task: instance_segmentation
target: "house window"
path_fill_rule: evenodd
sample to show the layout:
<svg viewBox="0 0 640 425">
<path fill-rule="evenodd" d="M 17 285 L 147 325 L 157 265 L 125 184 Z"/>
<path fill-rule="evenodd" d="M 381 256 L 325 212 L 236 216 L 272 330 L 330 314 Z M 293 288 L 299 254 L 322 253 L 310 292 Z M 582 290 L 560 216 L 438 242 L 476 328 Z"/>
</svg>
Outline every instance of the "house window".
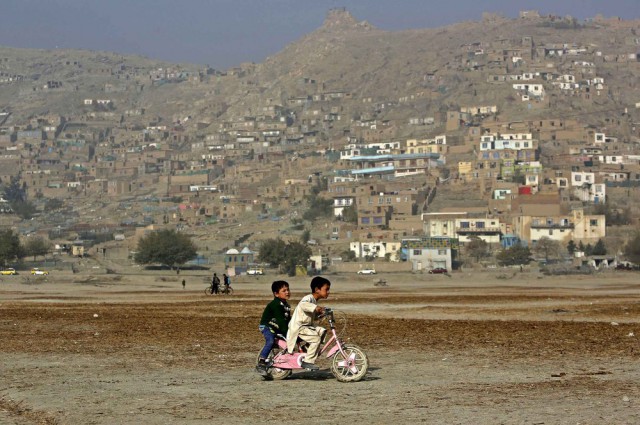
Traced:
<svg viewBox="0 0 640 425">
<path fill-rule="evenodd" d="M 370 218 L 368 217 L 362 217 L 361 220 L 361 224 L 370 224 Z"/>
<path fill-rule="evenodd" d="M 389 204 L 393 203 L 392 202 L 392 197 L 387 197 L 386 199 L 386 203 Z"/>
<path fill-rule="evenodd" d="M 447 250 L 445 249 L 438 249 L 438 255 L 445 255 L 447 254 Z"/>
<path fill-rule="evenodd" d="M 381 217 L 374 217 L 373 222 L 375 224 L 383 224 L 383 218 Z"/>
<path fill-rule="evenodd" d="M 552 236 L 553 234 L 553 230 L 550 229 L 548 233 L 549 233 L 549 236 Z"/>
<path fill-rule="evenodd" d="M 371 205 L 373 204 L 373 202 L 372 198 L 368 198 L 368 204 Z"/>
<path fill-rule="evenodd" d="M 470 228 L 470 223 L 468 222 L 461 222 L 460 225 L 461 228 L 466 229 Z"/>
<path fill-rule="evenodd" d="M 596 219 L 591 219 L 590 221 L 590 225 L 593 226 L 598 226 L 598 220 Z"/>
<path fill-rule="evenodd" d="M 384 199 L 383 197 L 379 197 L 378 202 L 379 206 L 380 205 L 384 203 Z"/>
<path fill-rule="evenodd" d="M 582 180 L 581 175 L 575 175 L 575 180 L 576 182 L 580 182 Z"/>
<path fill-rule="evenodd" d="M 479 228 L 485 228 L 485 222 L 483 222 L 479 221 L 481 222 L 476 222 L 476 227 Z"/>
<path fill-rule="evenodd" d="M 418 256 L 422 255 L 421 254 L 421 250 L 419 249 L 414 249 L 413 251 L 413 255 Z"/>
</svg>

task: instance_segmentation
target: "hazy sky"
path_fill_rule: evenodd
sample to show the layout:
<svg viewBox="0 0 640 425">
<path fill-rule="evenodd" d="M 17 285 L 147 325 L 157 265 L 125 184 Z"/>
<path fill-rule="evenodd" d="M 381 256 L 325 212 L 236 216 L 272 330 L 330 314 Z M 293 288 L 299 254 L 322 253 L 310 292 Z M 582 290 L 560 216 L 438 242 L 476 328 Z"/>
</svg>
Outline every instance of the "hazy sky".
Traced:
<svg viewBox="0 0 640 425">
<path fill-rule="evenodd" d="M 277 52 L 290 43 L 321 26 L 327 11 L 335 7 L 346 7 L 357 20 L 367 20 L 376 27 L 386 30 L 437 27 L 464 20 L 480 20 L 483 11 L 498 12 L 508 17 L 516 17 L 519 10 L 534 9 L 546 14 L 569 15 L 582 19 L 601 13 L 606 16 L 619 16 L 625 19 L 640 19 L 640 0 L 455 0 L 443 1 L 421 0 L 136 0 L 0 0 L 0 45 L 13 47 L 52 48 L 75 48 L 112 51 L 125 54 L 139 54 L 160 60 L 206 64 L 222 69 L 247 61 L 260 62 L 267 56 Z"/>
</svg>

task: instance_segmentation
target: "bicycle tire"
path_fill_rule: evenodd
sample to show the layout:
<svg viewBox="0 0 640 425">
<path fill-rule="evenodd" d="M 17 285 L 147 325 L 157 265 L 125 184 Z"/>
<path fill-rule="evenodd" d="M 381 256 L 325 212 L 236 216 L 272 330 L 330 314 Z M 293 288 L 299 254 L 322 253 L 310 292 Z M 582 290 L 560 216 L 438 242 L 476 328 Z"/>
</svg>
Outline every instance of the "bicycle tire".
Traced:
<svg viewBox="0 0 640 425">
<path fill-rule="evenodd" d="M 281 369 L 273 367 L 268 368 L 267 373 L 264 377 L 265 380 L 282 380 L 288 378 L 292 374 L 292 370 L 288 369 Z M 272 360 L 274 356 L 280 352 L 280 348 L 276 346 L 269 352 L 268 360 Z"/>
<path fill-rule="evenodd" d="M 205 290 L 205 294 L 207 295 L 211 295 L 212 293 L 212 289 L 211 287 L 207 287 Z"/>
<path fill-rule="evenodd" d="M 357 382 L 364 378 L 367 373 L 369 365 L 368 357 L 362 349 L 356 345 L 350 344 L 344 344 L 343 351 L 347 354 L 347 358 L 343 357 L 341 352 L 337 352 L 333 357 L 331 367 L 331 372 L 339 382 Z"/>
</svg>

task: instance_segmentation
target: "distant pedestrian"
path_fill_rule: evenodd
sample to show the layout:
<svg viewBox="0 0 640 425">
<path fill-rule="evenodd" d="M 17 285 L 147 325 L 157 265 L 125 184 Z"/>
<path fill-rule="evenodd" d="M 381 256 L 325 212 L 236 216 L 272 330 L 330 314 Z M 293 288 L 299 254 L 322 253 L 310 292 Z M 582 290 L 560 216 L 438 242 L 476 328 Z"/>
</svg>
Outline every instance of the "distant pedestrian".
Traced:
<svg viewBox="0 0 640 425">
<path fill-rule="evenodd" d="M 227 291 L 230 285 L 230 278 L 227 274 L 223 274 L 223 283 L 225 287 L 225 288 Z"/>
<path fill-rule="evenodd" d="M 219 292 L 220 280 L 216 273 L 215 272 L 212 279 L 211 288 L 213 294 L 218 294 Z"/>
<path fill-rule="evenodd" d="M 186 280 L 184 279 L 183 278 L 182 283 L 183 290 L 186 289 Z"/>
</svg>

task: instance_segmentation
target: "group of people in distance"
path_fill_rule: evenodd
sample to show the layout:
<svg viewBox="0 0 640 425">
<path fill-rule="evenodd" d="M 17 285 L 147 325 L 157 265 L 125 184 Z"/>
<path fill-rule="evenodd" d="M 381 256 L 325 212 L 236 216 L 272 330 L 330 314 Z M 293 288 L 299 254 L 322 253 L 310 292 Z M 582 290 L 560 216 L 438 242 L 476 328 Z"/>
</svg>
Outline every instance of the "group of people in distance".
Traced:
<svg viewBox="0 0 640 425">
<path fill-rule="evenodd" d="M 292 314 L 288 301 L 290 297 L 290 290 L 288 282 L 281 280 L 273 282 L 271 286 L 274 298 L 265 308 L 260 323 L 259 328 L 265 339 L 265 345 L 260 353 L 256 371 L 262 375 L 266 375 L 270 366 L 268 356 L 276 342 L 276 335 L 286 336 L 288 353 L 293 353 L 297 339 L 300 338 L 308 344 L 306 355 L 301 364 L 303 368 L 310 370 L 319 370 L 315 364 L 319 349 L 326 333 L 326 328 L 314 325 L 314 319 L 325 313 L 325 308 L 317 305 L 318 300 L 328 298 L 330 291 L 331 282 L 323 277 L 315 276 L 310 283 L 311 293 L 302 298 Z"/>
<path fill-rule="evenodd" d="M 213 294 L 218 294 L 220 291 L 220 280 L 216 273 L 214 273 L 212 279 L 211 286 L 211 290 Z M 230 285 L 230 279 L 228 275 L 227 274 L 223 274 L 223 283 L 225 287 L 225 289 L 228 289 Z"/>
</svg>

